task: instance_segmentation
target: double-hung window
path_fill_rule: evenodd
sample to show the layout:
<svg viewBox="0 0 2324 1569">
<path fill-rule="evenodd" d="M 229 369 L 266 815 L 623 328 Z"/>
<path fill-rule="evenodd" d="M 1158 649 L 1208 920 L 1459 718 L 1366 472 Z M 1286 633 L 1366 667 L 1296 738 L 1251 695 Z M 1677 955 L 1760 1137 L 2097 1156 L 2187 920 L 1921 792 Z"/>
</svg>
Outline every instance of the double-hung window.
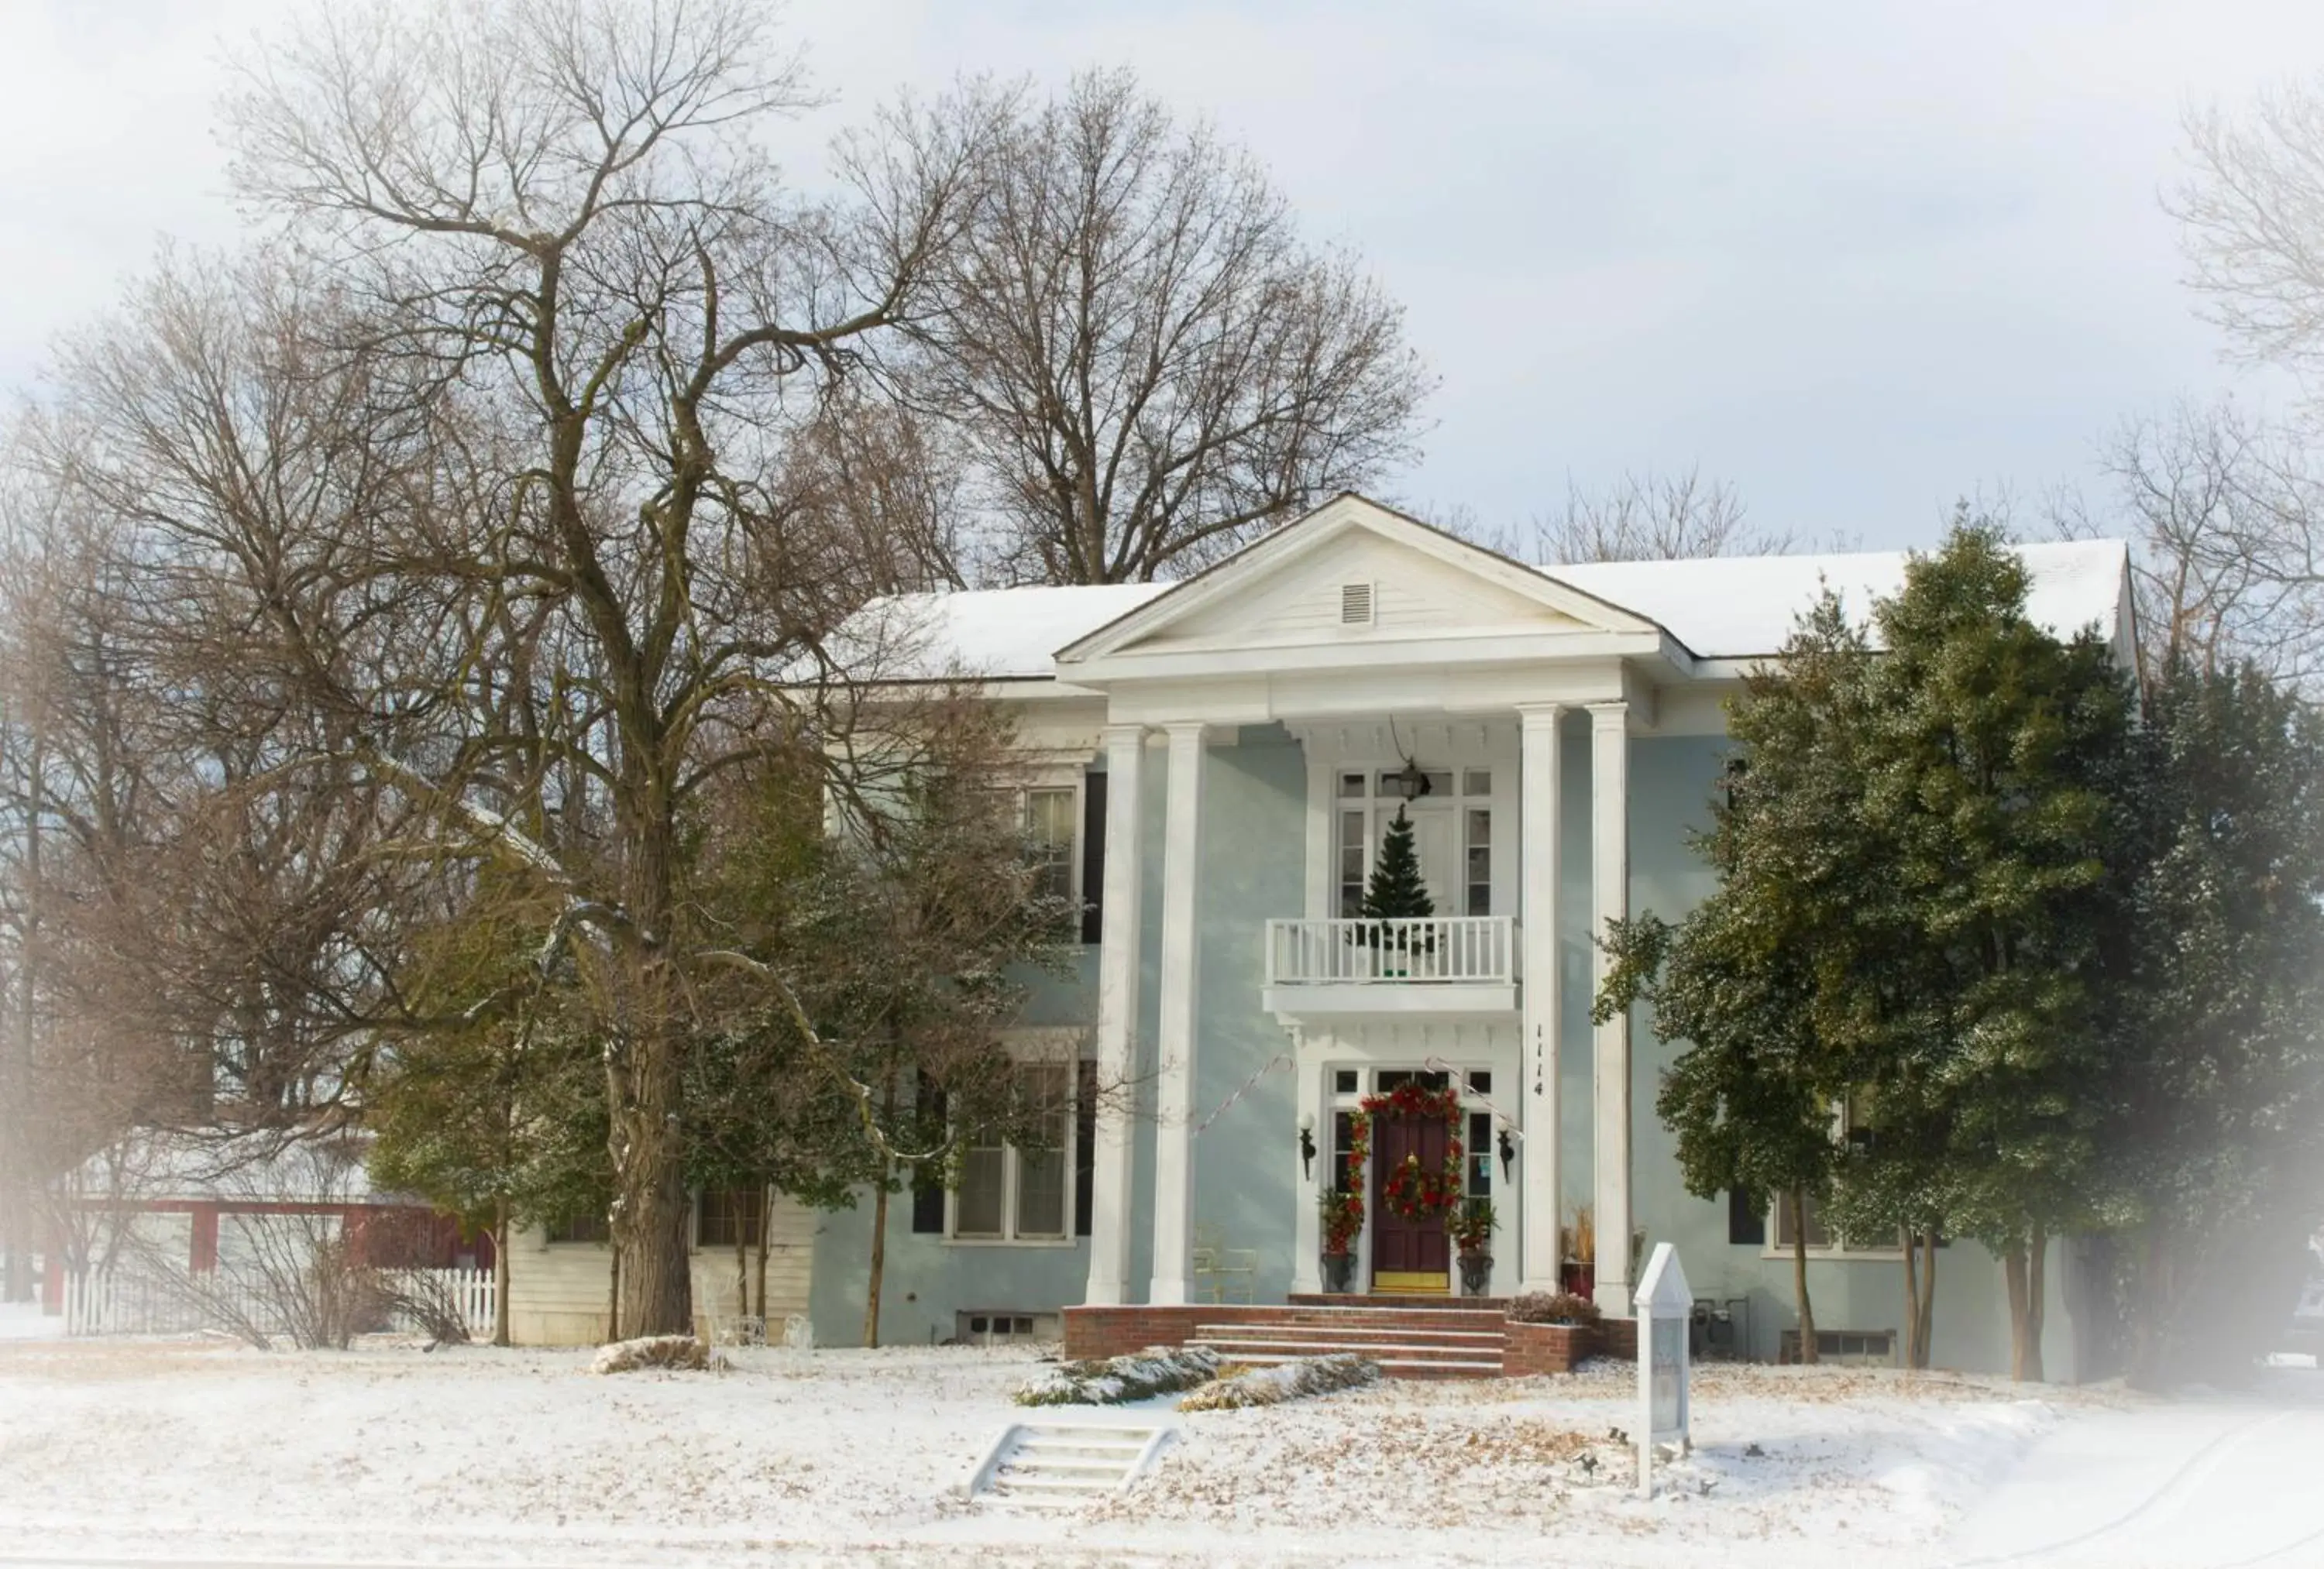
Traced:
<svg viewBox="0 0 2324 1569">
<path fill-rule="evenodd" d="M 1070 900 L 1075 896 L 1076 833 L 1080 813 L 1078 790 L 1070 785 L 1058 787 L 1034 787 L 1024 792 L 1024 824 L 1035 870 L 1034 893 L 1045 898 Z"/>
<path fill-rule="evenodd" d="M 1021 1063 L 1017 1070 L 1017 1085 L 1032 1133 L 1019 1143 L 995 1137 L 970 1146 L 964 1153 L 959 1185 L 952 1197 L 952 1238 L 977 1242 L 1065 1242 L 1074 1235 L 1073 1208 L 1076 1128 L 1074 1064 L 1061 1060 Z"/>
</svg>

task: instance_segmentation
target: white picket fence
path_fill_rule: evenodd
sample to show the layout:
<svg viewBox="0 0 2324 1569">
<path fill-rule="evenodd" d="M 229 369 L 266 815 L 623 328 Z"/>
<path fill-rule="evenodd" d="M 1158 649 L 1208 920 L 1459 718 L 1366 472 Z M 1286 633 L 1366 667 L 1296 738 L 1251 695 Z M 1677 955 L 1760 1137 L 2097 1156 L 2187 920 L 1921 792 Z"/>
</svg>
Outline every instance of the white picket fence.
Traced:
<svg viewBox="0 0 2324 1569">
<path fill-rule="evenodd" d="M 67 1335 L 180 1335 L 215 1330 L 232 1332 L 244 1323 L 270 1335 L 289 1335 L 288 1312 L 264 1283 L 221 1271 L 180 1275 L 133 1269 L 68 1273 L 64 1280 L 64 1322 Z M 403 1297 L 431 1289 L 445 1294 L 456 1308 L 473 1339 L 489 1339 L 495 1325 L 497 1286 L 492 1271 L 481 1270 L 442 1269 L 382 1271 L 390 1285 Z M 417 1333 L 425 1327 L 400 1307 L 383 1327 Z"/>
</svg>

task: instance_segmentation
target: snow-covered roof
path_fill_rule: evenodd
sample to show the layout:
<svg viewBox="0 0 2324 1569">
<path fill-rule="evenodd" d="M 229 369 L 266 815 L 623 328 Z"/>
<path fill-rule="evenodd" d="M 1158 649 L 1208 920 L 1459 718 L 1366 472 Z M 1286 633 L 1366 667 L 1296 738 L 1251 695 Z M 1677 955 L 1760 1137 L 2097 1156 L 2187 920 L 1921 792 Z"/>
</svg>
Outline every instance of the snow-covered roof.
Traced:
<svg viewBox="0 0 2324 1569">
<path fill-rule="evenodd" d="M 1874 600 L 1902 590 L 1910 553 L 1888 552 L 1602 563 L 1533 568 L 1546 577 L 1658 624 L 1696 657 L 1716 661 L 1775 654 L 1826 584 L 1838 592 L 1853 617 L 1867 618 Z M 1055 654 L 1166 593 L 1175 583 L 1157 583 L 1020 588 L 903 595 L 875 601 L 851 621 L 842 637 L 842 663 L 864 679 L 912 681 L 958 675 L 1003 680 L 1055 678 Z M 2027 611 L 2035 623 L 2062 638 L 2095 623 L 2106 637 L 2116 633 L 2127 550 L 2119 540 L 2015 545 L 2031 574 Z"/>
<path fill-rule="evenodd" d="M 1745 658 L 1775 653 L 1793 630 L 1795 619 L 1829 584 L 1854 618 L 1866 617 L 1875 598 L 1893 596 L 1904 587 L 1909 552 L 1869 553 L 1603 563 L 1540 567 L 1545 575 L 1654 620 L 1700 658 Z M 2029 570 L 2028 616 L 2060 638 L 2070 637 L 2094 623 L 2108 638 L 2115 632 L 2127 550 L 2121 541 L 2073 541 L 2013 546 Z"/>
<path fill-rule="evenodd" d="M 1054 678 L 1054 653 L 1165 592 L 1175 584 L 1161 581 L 1120 584 L 1029 587 L 902 595 L 876 601 L 851 623 L 851 640 L 881 650 L 868 661 L 877 678 L 910 680 L 963 674 L 994 679 Z"/>
</svg>

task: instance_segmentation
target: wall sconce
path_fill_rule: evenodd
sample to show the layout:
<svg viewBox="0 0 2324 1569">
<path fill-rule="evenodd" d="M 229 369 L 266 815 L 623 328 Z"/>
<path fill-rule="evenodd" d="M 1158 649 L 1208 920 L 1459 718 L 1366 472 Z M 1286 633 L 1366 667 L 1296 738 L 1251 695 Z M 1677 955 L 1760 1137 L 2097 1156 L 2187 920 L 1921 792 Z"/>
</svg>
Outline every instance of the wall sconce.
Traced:
<svg viewBox="0 0 2324 1569">
<path fill-rule="evenodd" d="M 1303 1161 L 1303 1177 L 1312 1179 L 1312 1167 L 1317 1150 L 1313 1135 L 1314 1130 L 1314 1119 L 1311 1115 L 1303 1117 L 1299 1125 L 1299 1148 Z"/>
<path fill-rule="evenodd" d="M 1505 1183 L 1509 1179 L 1516 1149 L 1508 1124 L 1503 1124 L 1498 1131 L 1498 1151 L 1503 1171 Z"/>
</svg>

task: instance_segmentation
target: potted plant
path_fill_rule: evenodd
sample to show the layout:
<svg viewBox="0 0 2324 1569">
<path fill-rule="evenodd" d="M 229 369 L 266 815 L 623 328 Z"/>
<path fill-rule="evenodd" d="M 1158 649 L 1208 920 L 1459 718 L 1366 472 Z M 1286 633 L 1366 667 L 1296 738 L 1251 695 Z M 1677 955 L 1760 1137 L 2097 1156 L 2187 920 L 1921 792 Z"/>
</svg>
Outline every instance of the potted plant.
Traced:
<svg viewBox="0 0 2324 1569">
<path fill-rule="evenodd" d="M 1320 1196 L 1320 1258 L 1323 1289 L 1327 1294 L 1345 1294 L 1351 1289 L 1356 1260 L 1351 1248 L 1364 1224 L 1363 1197 L 1358 1191 L 1326 1187 Z"/>
<path fill-rule="evenodd" d="M 1493 1259 L 1489 1250 L 1491 1234 L 1498 1222 L 1490 1199 L 1473 1197 L 1447 1212 L 1447 1231 L 1457 1251 L 1463 1293 L 1473 1298 L 1484 1295 L 1489 1288 Z"/>
</svg>

